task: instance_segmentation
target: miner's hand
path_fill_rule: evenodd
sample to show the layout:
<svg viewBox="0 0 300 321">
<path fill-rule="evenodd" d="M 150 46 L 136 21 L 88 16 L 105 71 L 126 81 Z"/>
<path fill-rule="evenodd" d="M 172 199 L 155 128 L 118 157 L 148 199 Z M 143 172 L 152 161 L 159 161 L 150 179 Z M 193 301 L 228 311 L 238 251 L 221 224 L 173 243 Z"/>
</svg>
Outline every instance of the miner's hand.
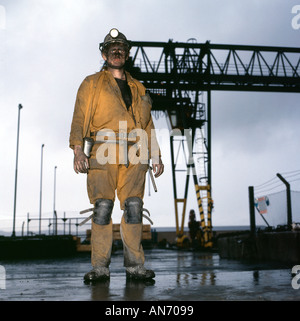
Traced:
<svg viewBox="0 0 300 321">
<path fill-rule="evenodd" d="M 82 150 L 81 146 L 75 146 L 74 149 L 74 170 L 77 174 L 80 173 L 88 173 L 89 166 L 88 159 Z"/>
<path fill-rule="evenodd" d="M 159 159 L 159 163 L 152 163 L 153 171 L 155 175 L 154 175 L 157 179 L 162 173 L 163 175 L 164 169 L 164 165 L 160 157 Z"/>
</svg>

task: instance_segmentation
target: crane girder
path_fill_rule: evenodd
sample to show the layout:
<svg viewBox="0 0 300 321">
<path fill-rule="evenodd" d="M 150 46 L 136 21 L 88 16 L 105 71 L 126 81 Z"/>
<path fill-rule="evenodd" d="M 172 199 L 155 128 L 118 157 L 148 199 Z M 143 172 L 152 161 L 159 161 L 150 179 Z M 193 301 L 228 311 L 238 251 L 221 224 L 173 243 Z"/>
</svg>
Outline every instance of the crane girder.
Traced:
<svg viewBox="0 0 300 321">
<path fill-rule="evenodd" d="M 300 92 L 300 48 L 265 46 L 225 45 L 211 44 L 207 42 L 203 44 L 193 43 L 181 43 L 169 41 L 165 43 L 161 42 L 132 42 L 133 48 L 136 50 L 131 61 L 131 70 L 135 77 L 142 80 L 149 88 L 158 89 L 164 87 L 185 90 L 198 90 L 202 91 L 213 90 L 258 91 Z M 158 60 L 152 62 L 145 49 L 161 48 Z"/>
</svg>

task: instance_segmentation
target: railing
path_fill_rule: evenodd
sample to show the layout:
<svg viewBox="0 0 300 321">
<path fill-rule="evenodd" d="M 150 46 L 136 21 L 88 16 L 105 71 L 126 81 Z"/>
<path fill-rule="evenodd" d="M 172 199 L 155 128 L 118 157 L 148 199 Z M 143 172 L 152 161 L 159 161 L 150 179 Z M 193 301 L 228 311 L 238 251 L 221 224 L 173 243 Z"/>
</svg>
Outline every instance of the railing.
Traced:
<svg viewBox="0 0 300 321">
<path fill-rule="evenodd" d="M 86 235 L 86 230 L 91 229 L 91 223 L 89 222 L 82 226 L 78 225 L 86 218 L 80 215 L 76 216 L 77 212 L 58 212 L 56 217 L 54 213 L 46 213 L 42 213 L 42 218 L 38 217 L 38 213 L 27 213 L 27 216 L 18 215 L 18 221 L 17 219 L 18 226 L 16 235 L 26 236 L 45 235 L 72 235 L 76 236 L 85 237 Z M 11 219 L 7 219 L 2 217 L 0 219 L 0 231 L 7 235 L 11 232 Z M 41 224 L 41 233 L 39 233 L 39 227 Z"/>
</svg>

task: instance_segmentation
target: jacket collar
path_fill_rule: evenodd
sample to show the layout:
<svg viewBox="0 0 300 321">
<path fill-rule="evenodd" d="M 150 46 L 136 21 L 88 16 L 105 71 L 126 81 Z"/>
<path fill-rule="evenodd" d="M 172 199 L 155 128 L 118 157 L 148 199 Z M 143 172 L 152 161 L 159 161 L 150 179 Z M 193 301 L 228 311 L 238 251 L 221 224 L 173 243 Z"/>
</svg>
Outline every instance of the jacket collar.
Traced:
<svg viewBox="0 0 300 321">
<path fill-rule="evenodd" d="M 124 73 L 125 71 L 126 78 L 128 82 L 134 82 L 133 78 L 129 72 L 125 70 Z M 112 74 L 108 71 L 106 66 L 102 67 L 102 68 L 100 72 L 101 73 L 103 72 L 111 75 Z"/>
</svg>

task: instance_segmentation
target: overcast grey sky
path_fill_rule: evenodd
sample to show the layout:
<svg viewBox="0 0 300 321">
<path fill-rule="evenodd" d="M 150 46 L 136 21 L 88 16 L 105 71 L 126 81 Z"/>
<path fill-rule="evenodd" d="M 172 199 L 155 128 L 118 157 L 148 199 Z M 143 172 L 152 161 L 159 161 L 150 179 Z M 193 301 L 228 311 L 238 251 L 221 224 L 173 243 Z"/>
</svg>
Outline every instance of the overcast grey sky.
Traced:
<svg viewBox="0 0 300 321">
<path fill-rule="evenodd" d="M 63 211 L 78 211 L 90 207 L 86 191 L 86 176 L 73 173 L 73 153 L 67 146 L 76 92 L 83 79 L 88 75 L 98 71 L 100 67 L 100 56 L 98 45 L 112 27 L 116 27 L 130 39 L 137 41 L 186 41 L 190 38 L 196 38 L 199 44 L 208 40 L 212 43 L 262 45 L 300 47 L 300 29 L 292 28 L 292 8 L 300 2 L 281 0 L 202 0 L 142 0 L 138 1 L 128 0 L 75 0 L 0 0 L 0 42 L 0 94 L 1 124 L 0 128 L 1 148 L 0 230 L 6 225 L 11 230 L 13 210 L 18 105 L 22 103 L 20 135 L 17 210 L 17 231 L 28 212 L 37 217 L 39 208 L 41 145 L 45 143 L 43 181 L 43 212 L 50 213 L 53 209 L 54 166 L 57 166 L 56 208 L 60 216 Z M 299 94 L 268 93 L 212 92 L 212 180 L 214 207 L 212 219 L 214 225 L 249 225 L 248 186 L 261 184 L 275 176 L 277 172 L 288 172 L 300 169 L 299 139 L 300 135 L 300 117 Z M 167 167 L 163 176 L 157 180 L 158 193 L 148 196 L 148 184 L 145 195 L 145 207 L 149 209 L 155 226 L 175 226 L 171 169 Z M 197 207 L 194 190 L 191 184 L 187 210 Z M 169 163 L 169 146 L 163 145 L 163 159 Z M 115 222 L 119 221 L 121 215 L 117 202 L 114 211 Z M 161 119 L 156 125 L 161 128 L 167 126 Z M 300 190 L 297 180 L 291 187 L 296 190 Z"/>
</svg>

